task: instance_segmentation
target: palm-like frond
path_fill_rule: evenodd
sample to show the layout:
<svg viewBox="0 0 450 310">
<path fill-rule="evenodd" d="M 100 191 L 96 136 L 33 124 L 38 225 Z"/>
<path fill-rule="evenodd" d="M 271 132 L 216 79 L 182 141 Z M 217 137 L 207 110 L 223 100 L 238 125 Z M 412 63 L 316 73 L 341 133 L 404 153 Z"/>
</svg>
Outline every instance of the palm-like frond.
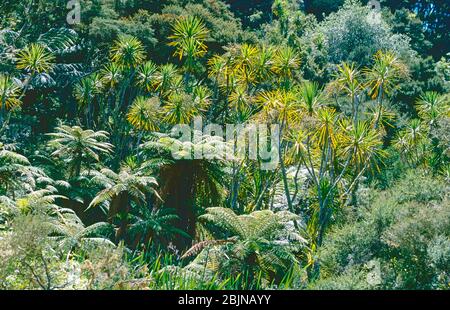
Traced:
<svg viewBox="0 0 450 310">
<path fill-rule="evenodd" d="M 161 110 L 159 98 L 157 97 L 147 98 L 141 97 L 137 97 L 133 103 L 127 115 L 128 121 L 136 128 L 140 130 L 153 131 L 157 130 L 162 110 Z"/>
<path fill-rule="evenodd" d="M 100 71 L 101 81 L 103 85 L 104 86 L 108 89 L 112 89 L 115 87 L 119 84 L 123 77 L 122 68 L 116 63 L 109 63 Z"/>
<path fill-rule="evenodd" d="M 110 153 L 113 147 L 110 143 L 103 141 L 108 138 L 109 134 L 104 131 L 83 130 L 80 126 L 75 126 L 71 127 L 66 125 L 62 125 L 56 128 L 58 132 L 47 134 L 52 138 L 49 143 L 55 150 L 52 154 L 52 156 L 60 157 L 69 163 L 73 173 L 79 175 L 82 163 L 88 163 L 92 160 L 99 161 L 99 153 Z"/>
<path fill-rule="evenodd" d="M 236 241 L 231 239 L 229 240 L 206 240 L 199 242 L 195 244 L 184 253 L 181 257 L 181 259 L 187 258 L 198 254 L 204 249 L 211 246 L 215 246 L 228 243 L 230 242 L 234 242 Z"/>
<path fill-rule="evenodd" d="M 157 67 L 152 61 L 148 61 L 142 65 L 138 67 L 137 72 L 136 79 L 137 77 L 137 85 L 149 92 L 153 91 L 155 87 L 156 83 L 157 73 Z"/>
<path fill-rule="evenodd" d="M 122 193 L 126 193 L 132 199 L 139 204 L 144 204 L 146 200 L 146 193 L 152 193 L 159 197 L 158 193 L 154 189 L 158 184 L 155 178 L 153 177 L 143 175 L 139 172 L 133 171 L 127 166 L 122 166 L 121 170 L 117 173 L 107 168 L 102 169 L 98 172 L 94 170 L 92 181 L 99 184 L 103 185 L 105 188 L 97 194 L 91 202 L 88 208 L 94 207 L 105 202 L 110 202 L 119 197 Z M 115 212 L 120 211 L 118 210 L 110 211 Z M 119 206 L 123 208 L 127 206 Z M 114 216 L 114 214 L 110 214 L 110 216 Z"/>
<path fill-rule="evenodd" d="M 145 58 L 144 47 L 142 43 L 136 38 L 132 36 L 120 35 L 118 39 L 114 43 L 113 47 L 111 49 L 110 54 L 111 60 L 121 66 L 123 66 L 126 68 L 133 68 L 139 66 Z"/>
<path fill-rule="evenodd" d="M 32 43 L 19 52 L 17 56 L 18 59 L 17 64 L 17 68 L 25 70 L 33 74 L 38 73 L 38 74 L 48 72 L 53 68 L 54 64 L 55 57 L 50 53 L 46 49 L 42 44 Z"/>
<path fill-rule="evenodd" d="M 206 213 L 198 218 L 201 220 L 212 223 L 217 227 L 225 231 L 232 236 L 237 236 L 241 238 L 241 239 L 245 239 L 247 235 L 246 227 L 235 213 L 231 209 L 227 208 L 217 207 L 208 208 Z"/>
<path fill-rule="evenodd" d="M 377 162 L 381 161 L 386 155 L 386 154 L 382 147 L 383 143 L 380 134 L 367 122 L 360 121 L 356 125 L 352 125 L 350 129 L 346 128 L 342 128 L 344 133 L 341 138 L 341 147 L 344 158 L 351 156 L 353 164 L 361 169 L 362 165 L 367 162 L 373 162 L 377 167 Z"/>
<path fill-rule="evenodd" d="M 75 30 L 68 28 L 53 28 L 38 37 L 37 43 L 38 43 L 44 46 L 52 53 L 58 54 L 62 54 L 73 51 L 76 47 L 76 43 L 78 39 L 78 36 Z"/>
<path fill-rule="evenodd" d="M 191 95 L 184 93 L 172 93 L 164 106 L 164 116 L 163 120 L 168 123 L 173 125 L 176 124 L 189 124 L 192 120 L 200 111 L 200 106 L 197 105 Z"/>
<path fill-rule="evenodd" d="M 88 249 L 92 246 L 98 246 L 100 245 L 110 247 L 115 247 L 115 244 L 111 242 L 108 238 L 113 232 L 113 228 L 109 223 L 99 222 L 86 227 L 74 213 L 69 212 L 58 218 L 49 218 L 47 224 L 50 228 L 51 234 L 51 238 L 58 242 L 60 248 L 68 252 L 72 251 L 76 247 L 84 249 Z"/>
<path fill-rule="evenodd" d="M 445 97 L 433 91 L 428 91 L 430 92 L 426 92 L 420 96 L 416 103 L 416 108 L 421 119 L 428 123 L 431 127 L 435 124 L 438 118 L 448 113 L 448 109 L 449 103 L 445 101 Z"/>
<path fill-rule="evenodd" d="M 318 110 L 317 113 L 318 125 L 316 131 L 313 135 L 316 139 L 319 146 L 322 147 L 328 142 L 330 143 L 333 148 L 335 148 L 337 144 L 337 137 L 336 126 L 338 119 L 338 115 L 334 109 L 325 107 Z"/>
<path fill-rule="evenodd" d="M 95 73 L 83 78 L 75 87 L 74 92 L 75 97 L 80 105 L 80 106 L 84 107 L 90 103 L 102 90 L 102 80 L 99 74 Z"/>
<path fill-rule="evenodd" d="M 241 69 L 246 72 L 252 70 L 253 64 L 255 60 L 255 59 L 258 55 L 258 49 L 255 45 L 247 44 L 243 43 L 245 44 L 240 45 L 236 51 L 235 55 L 233 55 L 232 62 L 235 69 Z"/>
<path fill-rule="evenodd" d="M 228 271 L 232 264 L 235 269 L 242 271 L 254 268 L 254 272 L 261 272 L 268 278 L 280 272 L 284 272 L 292 266 L 298 263 L 295 253 L 301 250 L 307 241 L 296 232 L 292 223 L 300 218 L 296 215 L 286 211 L 275 213 L 269 210 L 256 211 L 246 215 L 236 215 L 231 209 L 216 207 L 207 209 L 205 214 L 200 216 L 200 220 L 211 226 L 211 234 L 227 236 L 227 239 L 218 239 L 208 240 L 198 243 L 185 253 L 184 258 L 200 251 L 195 261 L 202 259 L 213 250 L 219 255 L 214 256 L 215 266 Z"/>
<path fill-rule="evenodd" d="M 302 108 L 308 115 L 312 115 L 317 112 L 318 109 L 324 105 L 326 99 L 324 94 L 317 83 L 315 82 L 306 81 L 301 84 L 297 92 L 299 98 L 299 102 Z"/>
<path fill-rule="evenodd" d="M 215 78 L 218 84 L 222 85 L 226 84 L 227 78 L 231 73 L 232 71 L 230 60 L 230 58 L 222 55 L 215 55 L 209 59 L 208 62 L 209 71 L 208 74 L 210 78 Z"/>
<path fill-rule="evenodd" d="M 31 166 L 29 161 L 26 157 L 15 152 L 15 148 L 14 145 L 5 145 L 0 142 L 0 187 L 8 192 L 10 190 L 21 189 L 25 191 L 31 191 L 35 189 L 37 181 L 40 178 L 46 177 L 42 169 Z"/>
<path fill-rule="evenodd" d="M 264 117 L 270 121 L 276 120 L 280 123 L 284 123 L 285 124 L 291 121 L 295 121 L 298 115 L 297 110 L 295 106 L 296 98 L 293 92 L 279 89 L 268 91 L 264 91 L 258 94 L 255 101 L 262 109 L 261 111 L 264 113 Z"/>
<path fill-rule="evenodd" d="M 112 149 L 112 145 L 106 142 L 101 142 L 101 140 L 106 140 L 109 134 L 105 131 L 84 130 L 78 126 L 71 127 L 66 125 L 62 125 L 56 128 L 59 132 L 47 134 L 53 138 L 49 143 L 57 148 L 52 154 L 54 156 L 60 156 L 65 155 L 72 156 L 76 154 L 84 155 L 98 160 L 98 156 L 97 152 L 109 153 Z"/>
<path fill-rule="evenodd" d="M 14 151 L 15 149 L 14 145 L 6 145 L 0 142 L 0 160 L 3 164 L 10 163 L 16 163 L 25 165 L 29 165 L 30 164 L 28 160 L 25 156 L 19 154 Z"/>
<path fill-rule="evenodd" d="M 335 74 L 335 78 L 328 86 L 330 92 L 343 93 L 351 97 L 356 95 L 355 94 L 363 88 L 363 83 L 362 85 L 360 81 L 362 78 L 361 72 L 356 68 L 354 64 L 343 63 L 337 67 L 337 73 Z"/>
<path fill-rule="evenodd" d="M 49 185 L 47 187 L 40 189 L 32 189 L 26 194 L 19 197 L 14 200 L 10 200 L 7 204 L 16 214 L 43 213 L 53 216 L 60 216 L 64 210 L 57 205 L 55 201 L 62 199 L 66 199 L 66 197 L 57 194 L 57 190 L 53 186 Z M 8 201 L 4 201 L 5 204 Z M 73 212 L 72 210 L 69 211 Z"/>
<path fill-rule="evenodd" d="M 379 50 L 374 56 L 374 63 L 372 67 L 364 69 L 365 79 L 367 80 L 366 85 L 369 87 L 370 93 L 373 99 L 377 98 L 381 89 L 385 94 L 389 94 L 395 86 L 397 81 L 408 76 L 408 67 L 391 51 L 386 52 Z"/>
<path fill-rule="evenodd" d="M 192 63 L 195 58 L 203 56 L 207 50 L 205 43 L 204 43 L 208 35 L 208 31 L 205 26 L 202 20 L 196 17 L 189 16 L 179 18 L 173 28 L 173 34 L 168 38 L 173 41 L 168 44 L 176 48 L 174 55 L 178 55 L 179 59 L 186 58 L 186 66 L 190 69 L 194 63 Z"/>
<path fill-rule="evenodd" d="M 159 67 L 159 69 L 156 73 L 155 80 L 155 89 L 165 96 L 169 94 L 174 87 L 179 82 L 181 78 L 177 69 L 173 64 L 166 64 Z"/>
<path fill-rule="evenodd" d="M 20 105 L 21 103 L 20 97 L 21 89 L 13 79 L 8 76 L 0 75 L 0 108 L 4 108 L 8 110 L 12 109 Z"/>
<path fill-rule="evenodd" d="M 290 47 L 286 46 L 278 49 L 275 55 L 274 61 L 273 63 L 272 70 L 282 78 L 288 78 L 292 77 L 294 71 L 298 69 L 300 64 L 300 59 L 298 54 Z"/>
<path fill-rule="evenodd" d="M 174 222 L 179 219 L 172 209 L 168 208 L 151 209 L 147 207 L 142 207 L 136 209 L 131 216 L 132 223 L 130 229 L 130 233 L 141 241 L 146 245 L 151 239 L 167 239 L 175 237 L 177 235 L 187 236 L 185 232 L 175 227 Z"/>
</svg>

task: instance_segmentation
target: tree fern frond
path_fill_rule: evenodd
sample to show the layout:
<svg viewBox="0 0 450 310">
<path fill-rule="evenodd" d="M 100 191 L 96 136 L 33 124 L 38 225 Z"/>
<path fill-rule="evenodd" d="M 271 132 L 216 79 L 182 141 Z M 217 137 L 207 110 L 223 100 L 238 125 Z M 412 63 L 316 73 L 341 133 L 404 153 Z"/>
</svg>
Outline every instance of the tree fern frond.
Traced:
<svg viewBox="0 0 450 310">
<path fill-rule="evenodd" d="M 201 251 L 207 247 L 224 244 L 226 243 L 235 242 L 235 240 L 229 239 L 225 239 L 223 240 L 207 240 L 199 242 L 195 244 L 184 253 L 181 257 L 181 259 L 182 259 L 196 255 L 201 252 Z"/>
<path fill-rule="evenodd" d="M 244 226 L 240 222 L 238 217 L 231 209 L 218 207 L 207 208 L 207 213 L 199 217 L 199 219 L 209 222 L 216 226 L 221 228 L 229 232 L 233 236 L 238 236 L 244 239 L 247 233 Z"/>
</svg>

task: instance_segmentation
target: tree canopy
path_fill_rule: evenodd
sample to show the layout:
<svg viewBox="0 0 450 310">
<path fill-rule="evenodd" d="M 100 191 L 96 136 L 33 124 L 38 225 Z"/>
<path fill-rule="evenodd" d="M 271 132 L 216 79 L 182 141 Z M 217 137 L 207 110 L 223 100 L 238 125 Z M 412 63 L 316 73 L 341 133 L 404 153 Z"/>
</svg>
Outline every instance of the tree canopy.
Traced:
<svg viewBox="0 0 450 310">
<path fill-rule="evenodd" d="M 0 2 L 0 223 L 0 289 L 448 289 L 450 281 L 450 221 L 448 187 L 450 180 L 450 96 L 449 1 L 442 1 L 366 1 L 288 0 L 233 1 L 217 0 L 121 1 L 79 0 L 73 9 L 80 21 L 68 19 L 67 1 L 5 1 Z"/>
</svg>

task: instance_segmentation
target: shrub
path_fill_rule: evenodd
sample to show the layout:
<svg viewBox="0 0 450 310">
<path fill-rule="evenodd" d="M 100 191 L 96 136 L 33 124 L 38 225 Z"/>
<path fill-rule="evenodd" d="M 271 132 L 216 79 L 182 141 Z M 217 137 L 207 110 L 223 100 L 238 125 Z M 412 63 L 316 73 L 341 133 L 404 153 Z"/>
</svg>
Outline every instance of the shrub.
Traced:
<svg viewBox="0 0 450 310">
<path fill-rule="evenodd" d="M 321 277 L 312 287 L 361 288 L 367 288 L 367 281 L 358 281 L 369 262 L 376 259 L 380 265 L 380 288 L 389 289 L 429 289 L 444 288 L 448 285 L 450 252 L 450 212 L 448 196 L 448 185 L 444 180 L 426 175 L 422 175 L 417 171 L 409 173 L 390 190 L 377 193 L 367 208 L 361 211 L 361 218 L 354 223 L 350 222 L 336 229 L 327 236 L 323 248 L 319 250 L 319 256 Z M 339 284 L 342 280 L 345 284 Z"/>
</svg>

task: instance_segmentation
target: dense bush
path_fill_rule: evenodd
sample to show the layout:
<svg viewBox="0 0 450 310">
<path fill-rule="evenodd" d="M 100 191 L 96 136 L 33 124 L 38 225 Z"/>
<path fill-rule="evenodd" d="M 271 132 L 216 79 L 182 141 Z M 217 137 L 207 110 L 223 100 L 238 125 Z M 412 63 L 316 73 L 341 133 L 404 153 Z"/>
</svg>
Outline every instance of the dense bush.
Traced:
<svg viewBox="0 0 450 310">
<path fill-rule="evenodd" d="M 356 0 L 336 1 L 265 0 L 253 1 L 196 0 L 141 1 L 81 0 L 81 20 L 73 24 L 67 21 L 66 1 L 5 1 L 0 2 L 0 223 L 0 289 L 448 289 L 450 264 L 449 152 L 450 54 L 447 45 L 449 18 L 446 1 L 382 1 L 379 12 Z"/>
<path fill-rule="evenodd" d="M 358 211 L 358 219 L 342 226 L 330 233 L 323 247 L 319 252 L 321 271 L 321 279 L 313 287 L 364 289 L 370 287 L 370 274 L 378 271 L 379 282 L 371 284 L 374 288 L 387 289 L 444 289 L 448 286 L 450 261 L 449 250 L 450 213 L 448 195 L 448 183 L 442 179 L 437 179 L 421 171 L 408 173 L 405 177 L 389 190 L 376 193 L 370 200 L 364 202 L 365 207 L 363 211 Z M 376 263 L 378 270 L 372 269 Z"/>
</svg>

